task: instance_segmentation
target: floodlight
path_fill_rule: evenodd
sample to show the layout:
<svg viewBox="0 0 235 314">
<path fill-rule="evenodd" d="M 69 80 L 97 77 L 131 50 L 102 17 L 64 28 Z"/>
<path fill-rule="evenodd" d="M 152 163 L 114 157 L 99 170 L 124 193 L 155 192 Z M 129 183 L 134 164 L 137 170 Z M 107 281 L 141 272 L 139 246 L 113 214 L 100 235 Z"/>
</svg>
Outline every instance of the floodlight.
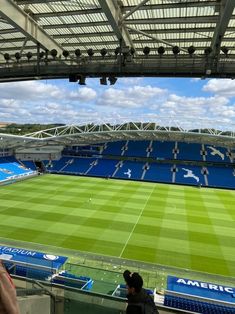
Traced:
<svg viewBox="0 0 235 314">
<path fill-rule="evenodd" d="M 116 83 L 117 79 L 116 77 L 112 76 L 111 76 L 107 79 L 110 81 L 110 85 L 114 85 Z"/>
<path fill-rule="evenodd" d="M 100 78 L 100 84 L 103 85 L 107 85 L 107 77 L 103 76 L 105 77 Z"/>
<path fill-rule="evenodd" d="M 118 54 L 120 54 L 121 50 L 120 47 L 116 47 L 115 52 L 116 57 Z"/>
<path fill-rule="evenodd" d="M 57 55 L 57 53 L 58 53 L 56 49 L 52 49 L 50 52 L 52 57 L 55 59 Z"/>
<path fill-rule="evenodd" d="M 75 53 L 75 55 L 77 58 L 81 56 L 81 51 L 78 47 L 78 49 L 76 49 L 74 53 Z"/>
<path fill-rule="evenodd" d="M 149 55 L 150 51 L 150 48 L 146 46 L 146 47 L 143 48 L 143 52 L 145 56 Z"/>
<path fill-rule="evenodd" d="M 15 57 L 17 61 L 18 63 L 21 58 L 21 54 L 18 52 L 15 53 Z"/>
<path fill-rule="evenodd" d="M 81 85 L 86 85 L 85 80 L 86 82 L 86 77 L 84 76 L 80 76 L 78 84 Z"/>
<path fill-rule="evenodd" d="M 208 48 L 205 48 L 204 52 L 206 56 L 207 54 L 207 56 L 211 54 L 212 50 L 212 48 L 211 47 L 206 47 Z"/>
<path fill-rule="evenodd" d="M 76 74 L 70 74 L 69 77 L 69 82 L 77 82 L 78 80 L 78 78 Z"/>
<path fill-rule="evenodd" d="M 92 48 L 89 48 L 87 51 L 88 56 L 91 58 L 94 54 L 94 52 Z"/>
<path fill-rule="evenodd" d="M 10 56 L 9 53 L 5 53 L 4 56 L 5 61 L 8 62 L 10 60 Z"/>
<path fill-rule="evenodd" d="M 165 52 L 165 48 L 162 46 L 161 45 L 158 49 L 158 54 L 162 56 Z"/>
<path fill-rule="evenodd" d="M 32 52 L 27 52 L 26 56 L 28 60 L 29 62 L 30 60 L 33 56 Z"/>
<path fill-rule="evenodd" d="M 43 51 L 42 50 L 39 54 L 39 58 L 41 59 L 45 56 L 45 52 Z"/>
<path fill-rule="evenodd" d="M 67 59 L 69 56 L 69 51 L 67 50 L 63 50 L 62 55 Z"/>
<path fill-rule="evenodd" d="M 180 53 L 180 48 L 178 46 L 174 46 L 172 49 L 172 51 L 175 56 Z"/>
<path fill-rule="evenodd" d="M 195 48 L 192 44 L 189 48 L 188 46 L 188 52 L 191 57 L 194 53 L 196 49 Z"/>
<path fill-rule="evenodd" d="M 133 56 L 135 54 L 135 50 L 132 46 L 130 49 L 130 54 Z"/>
<path fill-rule="evenodd" d="M 226 46 L 222 46 L 221 49 L 221 50 L 227 57 L 229 50 Z"/>
<path fill-rule="evenodd" d="M 100 53 L 102 57 L 103 59 L 107 53 L 108 52 L 106 48 L 102 48 L 100 51 Z"/>
</svg>

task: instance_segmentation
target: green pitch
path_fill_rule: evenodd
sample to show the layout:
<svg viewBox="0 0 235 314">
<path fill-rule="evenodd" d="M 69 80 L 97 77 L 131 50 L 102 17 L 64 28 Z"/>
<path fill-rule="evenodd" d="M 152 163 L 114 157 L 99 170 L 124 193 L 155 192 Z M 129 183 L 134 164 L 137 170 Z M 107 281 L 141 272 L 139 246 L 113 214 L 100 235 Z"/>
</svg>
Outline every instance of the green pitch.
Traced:
<svg viewBox="0 0 235 314">
<path fill-rule="evenodd" d="M 225 275 L 234 276 L 235 272 L 235 191 L 187 187 L 180 186 L 107 179 L 67 176 L 46 175 L 12 185 L 0 187 L 0 225 L 1 237 L 44 244 L 119 257 L 138 260 Z"/>
</svg>

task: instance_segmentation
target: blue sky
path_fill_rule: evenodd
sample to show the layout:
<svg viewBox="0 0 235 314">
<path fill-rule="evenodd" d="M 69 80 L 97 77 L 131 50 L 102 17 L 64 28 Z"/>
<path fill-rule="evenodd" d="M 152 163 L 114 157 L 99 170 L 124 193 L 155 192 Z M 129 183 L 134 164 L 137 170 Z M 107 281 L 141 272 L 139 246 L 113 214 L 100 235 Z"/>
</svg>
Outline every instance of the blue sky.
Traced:
<svg viewBox="0 0 235 314">
<path fill-rule="evenodd" d="M 231 130 L 235 130 L 235 80 L 223 79 L 212 79 L 208 80 L 194 79 L 158 78 L 119 78 L 114 86 L 100 85 L 99 79 L 86 79 L 86 86 L 81 86 L 76 83 L 70 83 L 66 80 L 30 81 L 26 82 L 0 83 L 0 121 L 5 122 L 28 123 L 53 123 L 80 124 L 92 122 L 97 123 L 119 123 L 129 121 L 157 122 L 163 125 L 179 125 L 186 128 L 209 127 Z"/>
</svg>

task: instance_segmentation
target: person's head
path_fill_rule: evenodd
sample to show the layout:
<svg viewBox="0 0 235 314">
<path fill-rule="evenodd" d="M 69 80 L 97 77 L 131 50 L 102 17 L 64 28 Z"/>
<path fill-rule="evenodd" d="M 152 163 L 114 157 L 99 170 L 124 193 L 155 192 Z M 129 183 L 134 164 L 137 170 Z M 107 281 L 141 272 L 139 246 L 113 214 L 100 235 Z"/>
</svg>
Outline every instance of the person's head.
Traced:
<svg viewBox="0 0 235 314">
<path fill-rule="evenodd" d="M 128 291 L 128 293 L 134 294 L 140 292 L 142 288 L 143 284 L 143 280 L 141 276 L 136 272 L 132 273 L 128 270 L 125 270 L 123 274 L 124 279 L 126 283 Z"/>
</svg>

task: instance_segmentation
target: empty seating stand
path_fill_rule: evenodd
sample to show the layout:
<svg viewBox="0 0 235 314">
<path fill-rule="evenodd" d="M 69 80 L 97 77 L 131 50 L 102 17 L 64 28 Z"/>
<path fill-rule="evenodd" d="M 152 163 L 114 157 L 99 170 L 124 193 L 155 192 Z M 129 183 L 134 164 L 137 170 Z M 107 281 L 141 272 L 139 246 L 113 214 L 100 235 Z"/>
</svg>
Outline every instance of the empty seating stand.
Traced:
<svg viewBox="0 0 235 314">
<path fill-rule="evenodd" d="M 175 146 L 175 142 L 159 141 L 154 141 L 152 144 L 152 150 L 150 153 L 149 157 L 156 159 L 174 159 L 174 155 L 173 153 Z"/>
<path fill-rule="evenodd" d="M 137 162 L 125 161 L 121 167 L 118 170 L 115 175 L 116 178 L 121 178 L 135 180 L 140 180 L 143 172 L 143 169 L 144 163 L 140 162 Z"/>
<path fill-rule="evenodd" d="M 122 148 L 125 146 L 126 142 L 127 141 L 119 141 L 115 142 L 109 142 L 104 145 L 105 147 L 102 154 L 105 155 L 120 156 L 122 153 Z"/>
<path fill-rule="evenodd" d="M 34 171 L 25 167 L 24 165 L 18 162 L 14 156 L 9 156 L 7 157 L 0 157 L 0 181 L 14 180 L 18 179 L 22 177 L 25 177 L 34 173 Z"/>
<path fill-rule="evenodd" d="M 235 188 L 235 171 L 233 168 L 227 167 L 207 167 L 208 175 L 208 182 L 209 186 L 215 187 L 228 188 Z"/>
<path fill-rule="evenodd" d="M 129 141 L 128 144 L 128 149 L 124 152 L 123 156 L 136 157 L 146 157 L 147 155 L 147 149 L 149 145 L 149 141 Z"/>
<path fill-rule="evenodd" d="M 204 177 L 202 173 L 202 167 L 196 166 L 181 165 L 177 165 L 177 168 L 175 182 L 178 183 L 188 185 L 203 185 L 205 184 L 204 179 Z"/>
<path fill-rule="evenodd" d="M 110 177 L 111 177 L 114 172 L 116 168 L 115 167 L 118 163 L 119 162 L 118 160 L 108 159 L 98 159 L 97 163 L 94 167 L 93 166 L 89 172 L 89 175 L 93 176 Z"/>
<path fill-rule="evenodd" d="M 235 312 L 235 307 L 231 304 L 227 304 L 225 303 L 222 305 L 212 301 L 208 302 L 202 300 L 189 298 L 180 297 L 166 294 L 164 300 L 164 305 L 169 307 L 176 308 L 196 313 L 211 314 L 234 314 Z"/>
<path fill-rule="evenodd" d="M 63 151 L 71 154 L 64 156 L 59 160 L 55 161 L 46 161 L 47 168 L 48 172 L 81 175 L 96 176 L 108 178 L 110 177 L 123 179 L 138 180 L 167 183 L 173 183 L 186 185 L 205 186 L 235 189 L 235 171 L 231 164 L 232 158 L 232 151 L 224 148 L 201 144 L 169 141 L 129 141 L 122 141 L 103 143 L 69 148 Z M 79 154 L 81 156 L 73 156 L 72 153 Z M 85 155 L 88 151 L 92 155 Z"/>
<path fill-rule="evenodd" d="M 229 163 L 231 162 L 229 156 L 228 158 L 228 153 L 227 149 L 220 147 L 216 147 L 212 145 L 205 145 L 206 155 L 206 161 Z"/>
<path fill-rule="evenodd" d="M 144 178 L 144 180 L 148 181 L 172 183 L 172 173 L 171 169 L 172 165 L 168 164 L 163 164 L 151 163 L 150 165 L 149 163 L 149 168 L 146 172 Z"/>
<path fill-rule="evenodd" d="M 202 161 L 203 159 L 201 152 L 202 150 L 202 145 L 200 144 L 190 143 L 178 142 L 177 145 L 177 159 L 182 160 L 183 160 Z"/>
<path fill-rule="evenodd" d="M 89 290 L 91 289 L 93 285 L 93 281 L 91 278 L 83 276 L 78 276 L 65 271 L 60 272 L 60 273 L 53 277 L 52 282 L 58 284 L 64 285 L 64 286 L 76 288 L 84 290 Z"/>
</svg>

